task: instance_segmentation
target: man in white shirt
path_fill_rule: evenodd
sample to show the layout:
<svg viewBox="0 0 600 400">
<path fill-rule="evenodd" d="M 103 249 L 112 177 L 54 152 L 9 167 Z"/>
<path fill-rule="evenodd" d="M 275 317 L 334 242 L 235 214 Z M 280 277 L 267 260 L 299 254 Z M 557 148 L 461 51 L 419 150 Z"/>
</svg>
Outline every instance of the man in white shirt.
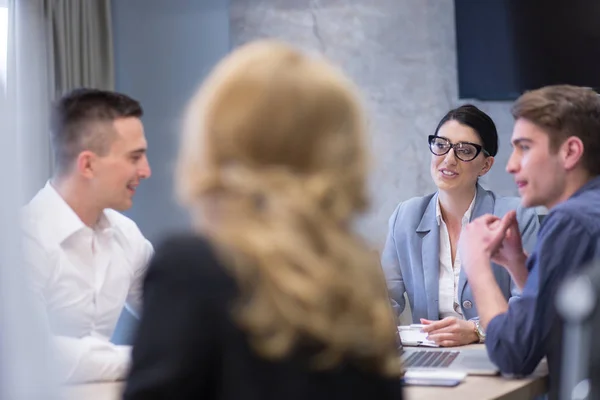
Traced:
<svg viewBox="0 0 600 400">
<path fill-rule="evenodd" d="M 141 304 L 142 280 L 153 249 L 133 221 L 118 212 L 130 209 L 137 186 L 152 173 L 146 156 L 147 144 L 141 119 L 143 112 L 138 102 L 120 93 L 80 88 L 64 96 L 54 107 L 51 132 L 56 174 L 23 210 L 24 253 L 35 296 L 47 317 L 47 327 L 52 335 L 61 364 L 59 370 L 64 382 L 112 381 L 124 378 L 129 365 L 130 347 L 111 344 L 110 339 L 124 305 L 136 314 Z"/>
</svg>

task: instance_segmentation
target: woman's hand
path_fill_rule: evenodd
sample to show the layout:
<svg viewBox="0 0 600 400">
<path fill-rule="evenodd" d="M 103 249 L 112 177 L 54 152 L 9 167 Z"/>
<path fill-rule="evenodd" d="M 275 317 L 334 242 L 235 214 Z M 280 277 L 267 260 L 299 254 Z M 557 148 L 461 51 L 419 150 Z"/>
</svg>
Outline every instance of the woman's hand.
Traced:
<svg viewBox="0 0 600 400">
<path fill-rule="evenodd" d="M 428 339 L 443 347 L 451 347 L 465 345 L 477 342 L 479 342 L 479 338 L 476 332 L 476 327 L 474 322 L 455 318 L 456 317 L 448 317 L 438 321 L 434 321 L 423 319 L 421 319 L 421 323 L 425 325 L 422 331 L 428 333 Z"/>
</svg>

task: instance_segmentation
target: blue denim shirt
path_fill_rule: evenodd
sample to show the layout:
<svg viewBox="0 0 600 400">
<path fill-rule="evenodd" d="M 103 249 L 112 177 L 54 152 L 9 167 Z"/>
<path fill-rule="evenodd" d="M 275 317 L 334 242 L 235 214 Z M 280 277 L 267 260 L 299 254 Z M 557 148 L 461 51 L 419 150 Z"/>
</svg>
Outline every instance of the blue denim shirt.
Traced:
<svg viewBox="0 0 600 400">
<path fill-rule="evenodd" d="M 513 299 L 509 305 L 508 311 L 492 319 L 487 328 L 486 346 L 490 358 L 504 374 L 525 375 L 532 373 L 543 357 L 547 356 L 550 375 L 551 393 L 555 391 L 560 370 L 561 334 L 562 328 L 555 307 L 555 294 L 566 277 L 594 259 L 600 258 L 600 177 L 596 177 L 587 183 L 569 199 L 553 208 L 544 220 L 539 231 L 536 246 L 527 261 L 529 275 L 521 297 Z"/>
</svg>

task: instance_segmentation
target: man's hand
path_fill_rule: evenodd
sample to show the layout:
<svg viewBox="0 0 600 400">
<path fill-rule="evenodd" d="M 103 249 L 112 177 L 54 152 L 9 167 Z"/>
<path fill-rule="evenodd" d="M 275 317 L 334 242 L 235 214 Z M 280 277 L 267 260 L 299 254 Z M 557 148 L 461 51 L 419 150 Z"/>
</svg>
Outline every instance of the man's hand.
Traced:
<svg viewBox="0 0 600 400">
<path fill-rule="evenodd" d="M 454 317 L 448 317 L 438 321 L 434 321 L 423 319 L 420 322 L 426 326 L 422 330 L 428 334 L 428 339 L 443 347 L 450 347 L 471 344 L 480 340 L 475 331 L 476 329 L 475 322 L 458 319 Z"/>
<path fill-rule="evenodd" d="M 459 241 L 458 248 L 461 259 L 461 268 L 465 271 L 476 302 L 481 324 L 485 330 L 493 317 L 506 311 L 508 306 L 507 302 L 499 288 L 492 270 L 491 261 L 492 255 L 497 253 L 505 238 L 508 227 L 509 216 L 502 219 L 488 214 L 474 220 L 463 228 Z"/>
<path fill-rule="evenodd" d="M 501 245 L 506 233 L 506 223 L 502 220 L 495 216 L 487 214 L 474 220 L 462 229 L 459 241 L 458 248 L 461 259 L 462 267 L 470 280 L 472 276 L 488 270 L 491 274 L 491 267 L 490 260 L 493 254 L 497 252 Z"/>
<path fill-rule="evenodd" d="M 519 288 L 522 289 L 528 276 L 528 272 L 526 266 L 527 255 L 523 249 L 521 237 L 515 211 L 513 210 L 506 214 L 500 222 L 505 229 L 505 235 L 498 249 L 492 254 L 491 261 L 506 268 Z"/>
</svg>

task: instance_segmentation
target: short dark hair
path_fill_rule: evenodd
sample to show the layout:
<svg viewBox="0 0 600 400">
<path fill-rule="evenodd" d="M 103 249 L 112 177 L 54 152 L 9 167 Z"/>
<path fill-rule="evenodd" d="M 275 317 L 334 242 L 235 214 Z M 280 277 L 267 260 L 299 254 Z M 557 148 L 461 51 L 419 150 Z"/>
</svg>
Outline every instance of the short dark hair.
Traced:
<svg viewBox="0 0 600 400">
<path fill-rule="evenodd" d="M 435 131 L 435 135 L 437 136 L 439 130 L 443 124 L 451 120 L 454 120 L 473 129 L 478 135 L 482 141 L 484 150 L 491 156 L 495 156 L 498 151 L 498 136 L 496 126 L 490 116 L 475 106 L 470 104 L 466 104 L 448 111 L 439 123 Z"/>
<path fill-rule="evenodd" d="M 531 122 L 541 128 L 548 134 L 551 148 L 555 153 L 568 137 L 576 136 L 583 142 L 584 148 L 582 163 L 585 169 L 594 176 L 600 175 L 600 163 L 598 159 L 600 152 L 600 94 L 589 88 L 567 85 L 552 85 L 526 92 L 520 96 L 512 107 L 512 114 L 515 120 L 522 118 Z"/>
<path fill-rule="evenodd" d="M 63 96 L 53 107 L 51 115 L 51 139 L 54 156 L 55 168 L 59 174 L 66 172 L 81 151 L 89 150 L 103 156 L 109 151 L 115 132 L 111 129 L 102 129 L 101 125 L 111 123 L 116 119 L 130 117 L 141 118 L 144 113 L 139 102 L 126 95 L 117 92 L 95 89 L 81 88 L 72 91 Z"/>
</svg>

